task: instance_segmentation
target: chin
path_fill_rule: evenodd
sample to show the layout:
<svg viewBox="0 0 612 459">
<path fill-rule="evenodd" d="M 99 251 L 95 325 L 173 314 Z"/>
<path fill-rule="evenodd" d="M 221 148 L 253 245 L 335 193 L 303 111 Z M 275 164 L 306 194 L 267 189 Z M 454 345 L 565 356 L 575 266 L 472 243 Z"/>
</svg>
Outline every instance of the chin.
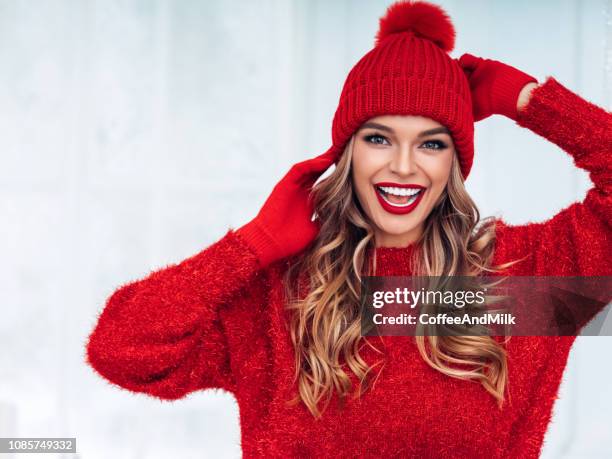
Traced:
<svg viewBox="0 0 612 459">
<path fill-rule="evenodd" d="M 395 222 L 389 221 L 389 219 L 385 217 L 385 223 L 377 222 L 377 226 L 380 232 L 383 234 L 391 236 L 398 236 L 407 235 L 416 231 L 418 227 L 420 222 L 409 223 L 400 221 Z"/>
</svg>

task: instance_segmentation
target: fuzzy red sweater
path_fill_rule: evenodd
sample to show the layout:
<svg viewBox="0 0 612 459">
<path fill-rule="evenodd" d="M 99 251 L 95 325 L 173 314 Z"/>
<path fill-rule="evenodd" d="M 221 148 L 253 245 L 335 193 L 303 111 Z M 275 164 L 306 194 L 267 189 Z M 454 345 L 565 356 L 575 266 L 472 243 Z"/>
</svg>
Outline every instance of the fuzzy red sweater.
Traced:
<svg viewBox="0 0 612 459">
<path fill-rule="evenodd" d="M 386 363 L 373 388 L 341 409 L 335 397 L 320 421 L 314 419 L 303 404 L 288 408 L 284 402 L 296 394 L 291 384 L 294 368 L 294 357 L 288 330 L 281 280 L 286 264 L 279 261 L 261 270 L 253 253 L 232 228 L 221 239 L 194 256 L 121 286 L 110 296 L 86 345 L 86 360 L 102 377 L 123 388 L 167 400 L 179 399 L 194 391 L 215 387 L 233 393 L 240 408 L 241 442 L 244 457 L 342 457 L 529 458 L 539 456 L 571 345 L 576 337 L 513 337 L 508 344 L 509 382 L 508 403 L 501 411 L 480 383 L 453 379 L 429 367 L 420 356 L 411 337 L 383 337 Z M 494 260 L 496 264 L 528 255 L 527 259 L 511 268 L 509 275 L 612 275 L 611 188 L 612 114 L 576 95 L 551 77 L 535 90 L 527 107 L 519 113 L 517 123 L 548 139 L 573 157 L 575 165 L 589 172 L 593 185 L 583 201 L 574 203 L 545 222 L 514 226 L 497 219 L 498 240 Z M 405 262 L 412 246 L 405 248 L 377 248 L 379 275 L 410 275 Z M 362 355 L 370 365 L 382 358 L 365 345 Z"/>
</svg>

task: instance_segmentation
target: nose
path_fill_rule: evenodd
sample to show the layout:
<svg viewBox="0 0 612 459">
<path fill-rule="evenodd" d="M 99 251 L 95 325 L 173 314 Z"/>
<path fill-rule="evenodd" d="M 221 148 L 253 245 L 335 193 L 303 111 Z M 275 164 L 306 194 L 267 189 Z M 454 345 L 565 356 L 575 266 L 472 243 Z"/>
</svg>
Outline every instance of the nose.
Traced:
<svg viewBox="0 0 612 459">
<path fill-rule="evenodd" d="M 417 171 L 417 167 L 415 154 L 409 142 L 404 144 L 401 144 L 393 154 L 392 158 L 389 165 L 390 170 L 400 176 L 407 176 L 412 174 Z"/>
</svg>

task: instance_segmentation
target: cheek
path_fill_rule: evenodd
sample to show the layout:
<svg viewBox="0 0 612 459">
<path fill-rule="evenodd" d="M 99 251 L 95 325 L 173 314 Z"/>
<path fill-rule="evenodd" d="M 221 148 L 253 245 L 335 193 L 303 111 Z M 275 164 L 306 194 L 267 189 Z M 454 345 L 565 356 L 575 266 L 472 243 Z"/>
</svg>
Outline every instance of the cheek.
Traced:
<svg viewBox="0 0 612 459">
<path fill-rule="evenodd" d="M 429 158 L 424 161 L 424 169 L 434 188 L 445 186 L 449 178 L 452 166 L 454 151 L 449 151 L 444 154 Z"/>
<path fill-rule="evenodd" d="M 364 149 L 356 147 L 354 147 L 352 161 L 353 181 L 356 190 L 359 195 L 363 196 L 371 185 L 372 176 L 385 164 L 382 157 Z"/>
<path fill-rule="evenodd" d="M 373 178 L 380 169 L 384 165 L 376 155 L 376 152 L 366 151 L 362 149 L 354 148 L 353 152 L 352 163 L 353 186 L 358 200 L 365 213 L 370 219 L 374 218 L 374 210 L 376 203 L 376 197 L 373 192 L 372 185 Z"/>
</svg>

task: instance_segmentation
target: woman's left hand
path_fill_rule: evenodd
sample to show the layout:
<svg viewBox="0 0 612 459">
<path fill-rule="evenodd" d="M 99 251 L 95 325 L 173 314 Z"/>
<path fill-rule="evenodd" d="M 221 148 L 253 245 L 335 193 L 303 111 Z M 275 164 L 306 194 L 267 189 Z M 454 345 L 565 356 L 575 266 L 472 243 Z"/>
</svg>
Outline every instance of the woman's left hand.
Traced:
<svg viewBox="0 0 612 459">
<path fill-rule="evenodd" d="M 533 82 L 537 83 L 537 79 L 511 66 L 495 60 L 481 58 L 465 52 L 457 61 L 468 78 L 471 91 L 474 120 L 479 121 L 495 114 L 503 115 L 516 121 L 518 113 L 517 104 L 521 91 L 528 83 Z"/>
</svg>

